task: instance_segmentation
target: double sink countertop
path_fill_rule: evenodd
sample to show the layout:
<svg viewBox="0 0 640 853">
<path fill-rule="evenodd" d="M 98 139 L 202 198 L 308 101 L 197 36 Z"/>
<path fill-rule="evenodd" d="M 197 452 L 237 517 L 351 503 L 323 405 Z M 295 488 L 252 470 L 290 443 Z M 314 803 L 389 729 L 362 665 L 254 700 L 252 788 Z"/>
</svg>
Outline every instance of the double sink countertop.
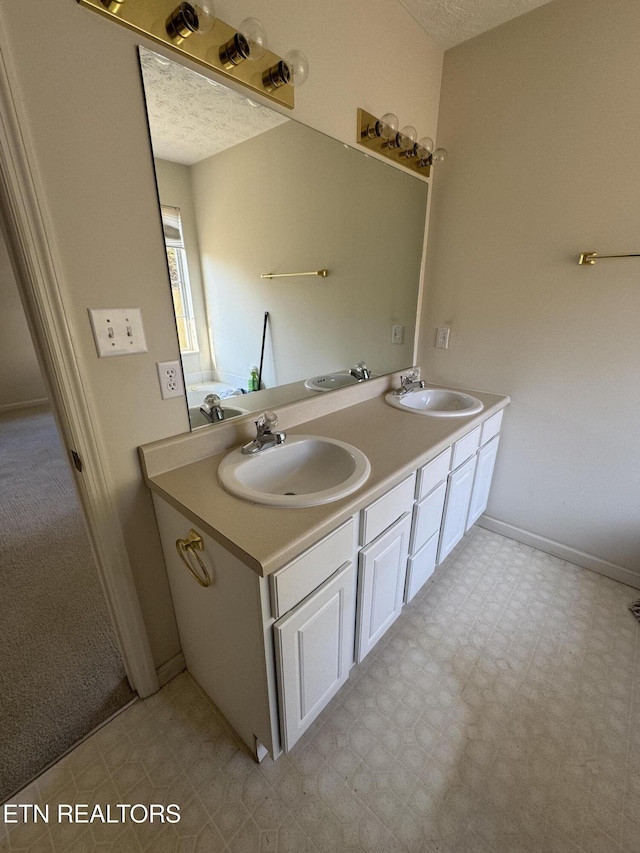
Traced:
<svg viewBox="0 0 640 853">
<path fill-rule="evenodd" d="M 345 498 L 323 505 L 300 508 L 280 508 L 249 503 L 226 492 L 217 480 L 218 465 L 227 453 L 255 436 L 254 415 L 229 421 L 211 428 L 155 442 L 139 448 L 145 482 L 151 490 L 188 518 L 195 526 L 221 544 L 261 576 L 269 575 L 295 558 L 360 510 L 370 504 L 476 426 L 509 404 L 509 397 L 462 389 L 481 400 L 485 408 L 477 415 L 452 417 L 426 416 L 398 410 L 385 402 L 383 394 L 399 386 L 399 373 L 286 405 L 275 411 L 279 418 L 278 429 L 293 435 L 323 436 L 347 442 L 365 453 L 371 464 L 371 475 L 362 487 Z M 430 383 L 428 387 L 445 387 Z M 278 452 L 268 449 L 260 452 Z"/>
</svg>

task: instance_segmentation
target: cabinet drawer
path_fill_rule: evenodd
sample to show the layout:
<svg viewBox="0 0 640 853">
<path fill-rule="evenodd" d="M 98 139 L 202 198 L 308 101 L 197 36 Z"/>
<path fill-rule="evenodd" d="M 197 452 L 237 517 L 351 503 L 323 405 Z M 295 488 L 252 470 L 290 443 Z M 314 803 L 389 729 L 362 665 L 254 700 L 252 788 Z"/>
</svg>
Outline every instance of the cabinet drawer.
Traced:
<svg viewBox="0 0 640 853">
<path fill-rule="evenodd" d="M 420 468 L 417 473 L 416 499 L 421 500 L 440 483 L 446 480 L 450 469 L 452 450 L 451 446 L 428 463 Z"/>
<path fill-rule="evenodd" d="M 330 534 L 299 557 L 270 576 L 270 587 L 272 616 L 277 619 L 294 607 L 332 575 L 341 566 L 346 562 L 354 559 L 354 520 L 350 519 L 346 523 Z"/>
<path fill-rule="evenodd" d="M 456 469 L 475 453 L 479 446 L 481 430 L 481 426 L 478 426 L 462 438 L 453 444 L 453 452 L 452 469 Z"/>
<path fill-rule="evenodd" d="M 418 503 L 414 508 L 410 545 L 410 552 L 414 554 L 435 534 L 439 531 L 441 524 L 446 491 L 446 482 L 443 482 Z"/>
<path fill-rule="evenodd" d="M 488 419 L 482 424 L 482 428 L 480 445 L 483 446 L 495 436 L 499 433 L 503 416 L 503 412 L 502 410 L 497 413 Z"/>
<path fill-rule="evenodd" d="M 401 516 L 406 512 L 410 512 L 414 501 L 415 479 L 415 473 L 396 486 L 368 507 L 362 511 L 362 520 L 360 536 L 360 544 L 364 546 L 371 542 Z"/>
<path fill-rule="evenodd" d="M 408 561 L 407 576 L 405 599 L 406 603 L 410 602 L 417 593 L 431 576 L 435 569 L 439 535 L 437 531 L 422 547 L 417 553 L 410 557 Z"/>
</svg>

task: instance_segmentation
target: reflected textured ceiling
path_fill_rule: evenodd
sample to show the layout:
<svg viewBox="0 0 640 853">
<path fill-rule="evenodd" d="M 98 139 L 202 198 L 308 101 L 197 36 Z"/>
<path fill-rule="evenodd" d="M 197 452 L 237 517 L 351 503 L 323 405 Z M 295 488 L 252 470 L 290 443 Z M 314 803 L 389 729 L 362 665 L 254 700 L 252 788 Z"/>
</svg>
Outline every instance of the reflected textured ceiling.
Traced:
<svg viewBox="0 0 640 853">
<path fill-rule="evenodd" d="M 551 0 L 399 0 L 402 4 L 440 47 L 447 49 L 456 45 L 549 2 Z"/>
<path fill-rule="evenodd" d="M 190 165 L 268 130 L 290 119 L 253 102 L 246 97 L 197 73 L 148 50 L 141 49 L 140 54 L 149 123 L 152 130 L 152 144 L 155 157 L 180 163 Z"/>
</svg>

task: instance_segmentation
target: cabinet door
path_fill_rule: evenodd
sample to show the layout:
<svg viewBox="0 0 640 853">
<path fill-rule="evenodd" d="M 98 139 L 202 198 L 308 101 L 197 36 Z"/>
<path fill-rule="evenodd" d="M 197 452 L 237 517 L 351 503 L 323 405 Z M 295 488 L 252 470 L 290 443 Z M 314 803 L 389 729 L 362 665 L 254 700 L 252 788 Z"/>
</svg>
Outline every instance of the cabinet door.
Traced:
<svg viewBox="0 0 640 853">
<path fill-rule="evenodd" d="M 446 495 L 442 529 L 438 555 L 438 563 L 442 562 L 464 535 L 472 490 L 476 460 L 475 455 L 449 475 Z"/>
<path fill-rule="evenodd" d="M 410 602 L 434 572 L 438 545 L 439 531 L 436 531 L 433 535 L 417 552 L 409 557 L 408 564 L 405 598 L 406 603 Z"/>
<path fill-rule="evenodd" d="M 414 506 L 410 546 L 410 552 L 415 555 L 429 539 L 440 530 L 447 485 L 444 481 L 418 503 Z"/>
<path fill-rule="evenodd" d="M 353 660 L 355 613 L 355 571 L 353 562 L 348 562 L 311 595 L 274 625 L 275 642 L 283 744 L 285 752 L 289 751 L 346 680 Z"/>
<path fill-rule="evenodd" d="M 361 551 L 359 558 L 358 591 L 358 607 L 356 653 L 356 661 L 360 663 L 400 614 L 403 602 L 411 518 L 411 514 L 407 512 L 397 522 Z"/>
<path fill-rule="evenodd" d="M 466 528 L 468 530 L 478 519 L 486 509 L 497 453 L 499 438 L 498 435 L 478 451 L 476 469 Z"/>
</svg>

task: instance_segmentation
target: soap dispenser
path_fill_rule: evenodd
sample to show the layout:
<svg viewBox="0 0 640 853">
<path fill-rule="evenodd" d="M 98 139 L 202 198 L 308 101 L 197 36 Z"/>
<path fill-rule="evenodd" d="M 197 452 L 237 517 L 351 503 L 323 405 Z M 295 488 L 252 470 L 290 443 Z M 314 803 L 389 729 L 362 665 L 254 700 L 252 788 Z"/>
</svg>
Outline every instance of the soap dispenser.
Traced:
<svg viewBox="0 0 640 853">
<path fill-rule="evenodd" d="M 256 365 L 251 365 L 249 369 L 250 371 L 248 382 L 248 391 L 250 392 L 259 390 L 259 380 L 258 369 Z"/>
</svg>

